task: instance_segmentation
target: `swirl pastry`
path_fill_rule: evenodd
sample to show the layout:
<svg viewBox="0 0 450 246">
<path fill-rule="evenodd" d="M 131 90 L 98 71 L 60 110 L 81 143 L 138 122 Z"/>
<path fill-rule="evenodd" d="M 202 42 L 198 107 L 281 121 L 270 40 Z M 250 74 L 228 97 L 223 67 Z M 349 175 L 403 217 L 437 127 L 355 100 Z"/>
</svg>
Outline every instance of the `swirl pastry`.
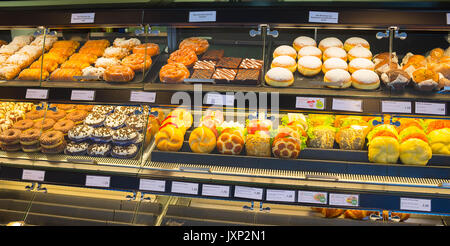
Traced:
<svg viewBox="0 0 450 246">
<path fill-rule="evenodd" d="M 178 128 L 172 125 L 167 125 L 158 131 L 158 132 L 155 136 L 155 143 L 158 150 L 165 151 L 176 151 L 180 150 L 183 144 L 184 139 L 184 135 L 182 131 Z"/>
<path fill-rule="evenodd" d="M 196 37 L 191 37 L 183 40 L 179 45 L 179 49 L 183 49 L 187 48 L 192 50 L 198 55 L 205 53 L 208 48 L 209 48 L 209 44 L 207 40 L 202 38 Z"/>
<path fill-rule="evenodd" d="M 152 64 L 152 60 L 150 55 L 144 56 L 146 55 L 138 53 L 136 54 L 132 54 L 126 57 L 122 60 L 122 65 L 130 67 L 133 71 L 138 72 L 143 72 L 143 70 L 148 70 Z"/>
<path fill-rule="evenodd" d="M 171 63 L 164 65 L 161 69 L 159 73 L 160 81 L 164 83 L 179 83 L 184 81 L 184 79 L 189 78 L 190 74 L 189 70 L 183 64 L 179 63 Z"/>
<path fill-rule="evenodd" d="M 111 58 L 99 57 L 95 62 L 95 67 L 98 67 L 105 68 L 105 69 L 110 66 L 117 65 L 121 65 L 120 60 L 119 60 L 116 58 Z"/>
<path fill-rule="evenodd" d="M 196 54 L 193 50 L 189 49 L 179 49 L 170 54 L 168 61 L 168 63 L 181 63 L 187 67 L 189 68 L 193 66 L 198 59 Z"/>
<path fill-rule="evenodd" d="M 189 138 L 189 143 L 191 150 L 195 153 L 209 153 L 213 151 L 216 145 L 216 137 L 212 130 L 207 127 L 203 126 L 197 128 L 193 130 Z"/>
<path fill-rule="evenodd" d="M 133 53 L 135 54 L 139 53 L 140 54 L 146 54 L 150 56 L 154 56 L 159 54 L 160 53 L 160 49 L 158 44 L 154 43 L 144 43 L 146 44 L 141 44 L 133 48 Z"/>
</svg>

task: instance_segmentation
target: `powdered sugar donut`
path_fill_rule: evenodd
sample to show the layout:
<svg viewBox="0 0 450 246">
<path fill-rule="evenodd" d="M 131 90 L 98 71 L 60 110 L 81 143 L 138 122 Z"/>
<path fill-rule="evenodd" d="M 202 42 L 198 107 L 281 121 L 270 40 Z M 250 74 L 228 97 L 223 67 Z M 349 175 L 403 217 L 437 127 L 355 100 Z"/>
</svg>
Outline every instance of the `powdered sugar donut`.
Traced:
<svg viewBox="0 0 450 246">
<path fill-rule="evenodd" d="M 332 85 L 327 85 L 327 87 L 334 88 L 346 88 L 350 87 L 352 83 L 350 74 L 348 71 L 341 69 L 332 69 L 325 73 L 324 80 L 325 83 L 338 83 L 342 85 L 338 86 L 336 85 L 330 86 Z"/>
<path fill-rule="evenodd" d="M 285 55 L 290 56 L 295 59 L 297 58 L 297 52 L 293 47 L 286 45 L 281 45 L 274 50 L 273 55 L 274 58 L 278 56 L 282 56 Z"/>
<path fill-rule="evenodd" d="M 90 66 L 85 68 L 82 70 L 82 76 L 86 76 L 91 77 L 93 78 L 85 79 L 86 80 L 99 80 L 103 79 L 103 75 L 105 70 L 105 68 L 101 67 L 94 67 Z"/>
<path fill-rule="evenodd" d="M 358 46 L 353 48 L 348 52 L 348 57 L 349 61 L 350 61 L 356 58 L 365 58 L 371 60 L 372 60 L 372 52 L 364 47 Z"/>
<path fill-rule="evenodd" d="M 120 60 L 119 60 L 116 58 L 111 58 L 101 57 L 97 59 L 95 63 L 95 67 L 99 68 L 100 67 L 105 69 L 110 66 L 117 65 L 121 65 Z"/>
<path fill-rule="evenodd" d="M 343 48 L 335 47 L 330 47 L 325 50 L 323 54 L 323 61 L 325 61 L 330 58 L 339 58 L 345 61 L 347 61 L 347 54 Z"/>
<path fill-rule="evenodd" d="M 352 83 L 353 87 L 360 89 L 369 90 L 375 89 L 379 87 L 380 83 L 380 81 L 379 77 L 374 71 L 365 69 L 361 69 L 354 72 L 351 77 L 352 77 Z"/>
<path fill-rule="evenodd" d="M 331 47 L 334 47 L 343 48 L 343 42 L 338 39 L 334 37 L 329 37 L 324 39 L 319 42 L 319 46 L 318 46 L 322 51 L 323 52 L 327 49 Z"/>
<path fill-rule="evenodd" d="M 316 47 L 317 45 L 316 41 L 314 39 L 307 36 L 298 36 L 293 42 L 293 46 L 297 52 L 304 47 L 311 46 L 312 46 Z"/>
<path fill-rule="evenodd" d="M 131 50 L 136 46 L 140 45 L 141 43 L 141 41 L 139 39 L 135 38 L 125 39 L 127 38 L 116 38 L 113 43 L 114 48 L 115 47 L 126 48 L 127 50 Z"/>
<path fill-rule="evenodd" d="M 298 61 L 298 70 L 302 75 L 307 76 L 313 76 L 317 74 L 321 71 L 322 65 L 322 63 L 320 59 L 314 56 L 303 56 L 305 57 L 301 57 Z"/>
<path fill-rule="evenodd" d="M 301 48 L 298 52 L 298 58 L 305 56 L 315 56 L 319 58 L 320 59 L 322 59 L 322 51 L 318 48 L 314 46 L 308 46 Z"/>
<path fill-rule="evenodd" d="M 348 69 L 348 64 L 343 59 L 337 58 L 331 58 L 324 61 L 324 62 L 322 66 L 322 71 L 324 74 L 331 70 L 336 69 L 341 69 L 347 71 Z"/>
<path fill-rule="evenodd" d="M 375 64 L 370 60 L 363 58 L 356 58 L 352 60 L 351 60 L 349 64 L 349 71 L 350 73 L 354 73 L 356 71 L 361 69 L 365 69 L 374 71 L 375 67 Z"/>
<path fill-rule="evenodd" d="M 359 46 L 363 47 L 367 49 L 370 49 L 370 45 L 368 41 L 362 38 L 358 37 L 350 37 L 352 38 L 348 38 L 344 43 L 344 48 L 347 52 L 353 48 Z"/>
<path fill-rule="evenodd" d="M 275 67 L 273 68 L 272 68 L 266 73 L 265 78 L 266 83 L 272 86 L 281 87 L 285 87 L 289 86 L 294 82 L 294 78 L 293 73 L 289 70 L 285 68 L 279 67 Z"/>
<path fill-rule="evenodd" d="M 278 56 L 273 59 L 271 66 L 271 68 L 278 67 L 286 68 L 290 70 L 291 72 L 295 72 L 297 68 L 297 63 L 295 59 L 289 56 Z"/>
</svg>

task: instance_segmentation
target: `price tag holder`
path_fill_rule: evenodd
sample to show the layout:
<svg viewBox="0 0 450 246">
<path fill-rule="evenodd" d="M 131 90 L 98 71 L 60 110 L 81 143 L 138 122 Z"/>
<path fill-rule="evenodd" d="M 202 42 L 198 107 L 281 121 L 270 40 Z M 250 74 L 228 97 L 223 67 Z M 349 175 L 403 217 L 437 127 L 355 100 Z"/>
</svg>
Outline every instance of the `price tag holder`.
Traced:
<svg viewBox="0 0 450 246">
<path fill-rule="evenodd" d="M 205 196 L 224 197 L 229 197 L 230 195 L 230 186 L 220 185 L 215 185 L 203 184 L 202 187 L 202 195 Z"/>
<path fill-rule="evenodd" d="M 323 204 L 327 204 L 327 194 L 326 192 L 322 192 L 304 191 L 298 191 L 298 202 L 304 203 Z"/>
<path fill-rule="evenodd" d="M 188 194 L 197 195 L 198 193 L 199 184 L 197 183 L 193 183 L 183 182 L 173 181 L 172 183 L 172 187 L 171 192 L 176 193 Z"/>
<path fill-rule="evenodd" d="M 162 180 L 143 179 L 140 179 L 139 186 L 139 190 L 154 191 L 163 192 L 165 191 L 166 181 Z"/>
<path fill-rule="evenodd" d="M 27 89 L 26 92 L 25 98 L 28 99 L 41 99 L 46 100 L 48 97 L 48 89 Z"/>
<path fill-rule="evenodd" d="M 323 12 L 313 11 L 309 11 L 309 22 L 320 23 L 333 23 L 337 24 L 338 22 L 339 13 L 337 12 Z"/>
<path fill-rule="evenodd" d="M 412 104 L 411 102 L 399 101 L 382 101 L 382 109 L 381 109 L 383 113 L 412 113 Z"/>
<path fill-rule="evenodd" d="M 296 108 L 309 109 L 320 110 L 324 110 L 325 108 L 325 98 L 305 97 L 296 97 Z"/>
<path fill-rule="evenodd" d="M 295 202 L 295 191 L 291 190 L 281 190 L 267 189 L 266 192 L 266 200 L 269 201 L 288 202 Z"/>
<path fill-rule="evenodd" d="M 86 181 L 85 186 L 94 187 L 99 187 L 108 188 L 110 187 L 110 183 L 111 177 L 107 176 L 99 176 L 87 175 L 86 177 Z"/>
<path fill-rule="evenodd" d="M 151 103 L 155 103 L 156 99 L 156 92 L 149 92 L 135 91 L 131 91 L 130 97 L 130 101 L 133 102 L 142 102 Z"/>
<path fill-rule="evenodd" d="M 74 101 L 94 101 L 95 99 L 95 91 L 91 90 L 72 90 L 71 95 L 71 100 Z"/>
<path fill-rule="evenodd" d="M 333 98 L 332 109 L 333 110 L 342 111 L 361 112 L 363 111 L 362 104 L 362 100 L 345 99 L 341 99 Z"/>
<path fill-rule="evenodd" d="M 256 188 L 240 186 L 235 186 L 234 198 L 235 197 L 240 198 L 244 198 L 258 200 L 262 200 L 263 190 L 262 188 Z"/>
<path fill-rule="evenodd" d="M 329 200 L 329 205 L 344 206 L 352 206 L 356 207 L 359 206 L 359 195 L 351 194 L 340 194 L 330 193 Z"/>
<path fill-rule="evenodd" d="M 190 11 L 189 14 L 189 22 L 216 22 L 216 15 L 217 15 L 216 11 Z"/>
<path fill-rule="evenodd" d="M 418 114 L 423 114 L 442 115 L 446 115 L 446 104 L 444 103 L 438 103 L 420 102 L 416 102 L 415 105 L 415 113 Z"/>
<path fill-rule="evenodd" d="M 225 95 L 214 93 L 208 93 L 206 96 L 206 104 L 216 105 L 220 105 L 233 106 L 234 104 L 235 99 L 234 95 Z"/>
<path fill-rule="evenodd" d="M 95 13 L 72 13 L 71 18 L 71 24 L 82 23 L 94 23 L 95 17 Z"/>
<path fill-rule="evenodd" d="M 44 181 L 45 175 L 45 171 L 37 170 L 30 170 L 24 169 L 22 175 L 22 180 L 27 180 L 40 181 Z"/>
<path fill-rule="evenodd" d="M 422 211 L 431 212 L 431 200 L 429 199 L 423 199 L 405 198 L 400 198 L 400 209 L 403 210 Z"/>
</svg>

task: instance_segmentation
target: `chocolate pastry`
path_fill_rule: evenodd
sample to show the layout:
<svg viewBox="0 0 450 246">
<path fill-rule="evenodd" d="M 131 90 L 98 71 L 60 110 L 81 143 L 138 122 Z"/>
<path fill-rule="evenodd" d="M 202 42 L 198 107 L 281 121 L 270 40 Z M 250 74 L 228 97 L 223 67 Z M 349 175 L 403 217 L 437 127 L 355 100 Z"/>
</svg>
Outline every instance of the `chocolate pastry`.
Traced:
<svg viewBox="0 0 450 246">
<path fill-rule="evenodd" d="M 221 68 L 232 68 L 237 69 L 239 66 L 242 60 L 242 58 L 230 57 L 224 57 L 220 59 L 216 66 L 216 67 Z"/>
<path fill-rule="evenodd" d="M 210 79 L 214 72 L 214 70 L 194 70 L 193 74 L 192 74 L 191 78 L 196 79 Z"/>
<path fill-rule="evenodd" d="M 244 58 L 239 66 L 240 69 L 261 69 L 263 65 L 263 60 L 259 60 L 251 58 Z"/>
<path fill-rule="evenodd" d="M 201 59 L 204 60 L 219 60 L 223 57 L 224 53 L 224 50 L 208 50 L 202 57 Z"/>
<path fill-rule="evenodd" d="M 211 60 L 200 60 L 195 63 L 193 68 L 195 69 L 202 70 L 214 70 L 217 63 L 217 61 Z"/>
<path fill-rule="evenodd" d="M 236 80 L 259 80 L 260 76 L 260 70 L 250 69 L 239 69 L 236 78 Z"/>
<path fill-rule="evenodd" d="M 227 80 L 229 81 L 234 80 L 235 77 L 237 73 L 237 69 L 233 69 L 217 68 L 214 73 L 212 77 L 212 79 Z"/>
</svg>

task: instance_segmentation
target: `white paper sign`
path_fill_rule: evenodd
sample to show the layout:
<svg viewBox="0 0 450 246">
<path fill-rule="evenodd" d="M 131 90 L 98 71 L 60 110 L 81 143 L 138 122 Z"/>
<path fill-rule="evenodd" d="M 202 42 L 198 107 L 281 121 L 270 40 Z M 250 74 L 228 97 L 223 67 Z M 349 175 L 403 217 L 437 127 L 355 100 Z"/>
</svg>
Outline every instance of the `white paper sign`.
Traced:
<svg viewBox="0 0 450 246">
<path fill-rule="evenodd" d="M 358 112 L 362 112 L 362 100 L 345 99 L 341 99 L 333 98 L 332 109 L 332 110 L 347 111 Z"/>
<path fill-rule="evenodd" d="M 197 183 L 191 183 L 174 181 L 172 183 L 172 188 L 171 192 L 178 193 L 186 194 L 190 194 L 197 195 L 198 193 L 199 184 Z"/>
<path fill-rule="evenodd" d="M 338 194 L 330 193 L 329 202 L 330 205 L 345 206 L 359 206 L 359 195 L 349 194 Z"/>
<path fill-rule="evenodd" d="M 140 102 L 155 103 L 156 97 L 156 92 L 147 92 L 135 91 L 131 91 L 130 97 L 130 101 L 135 102 Z"/>
<path fill-rule="evenodd" d="M 403 210 L 423 211 L 431 212 L 431 200 L 429 199 L 423 199 L 405 198 L 400 198 L 400 209 Z"/>
<path fill-rule="evenodd" d="M 140 179 L 139 188 L 139 190 L 154 191 L 163 192 L 165 191 L 165 187 L 166 181 L 162 180 L 141 179 Z"/>
<path fill-rule="evenodd" d="M 208 93 L 206 96 L 206 104 L 218 105 L 222 105 L 233 106 L 235 98 L 234 95 L 225 95 L 214 93 Z"/>
<path fill-rule="evenodd" d="M 324 110 L 325 108 L 325 98 L 304 97 L 296 97 L 296 108 L 311 109 L 320 110 Z"/>
<path fill-rule="evenodd" d="M 189 22 L 215 22 L 216 20 L 216 11 L 190 11 L 189 14 Z"/>
<path fill-rule="evenodd" d="M 215 185 L 203 184 L 202 187 L 202 195 L 205 196 L 227 197 L 231 196 L 230 195 L 230 188 L 229 186 L 221 185 Z"/>
<path fill-rule="evenodd" d="M 94 23 L 95 15 L 95 13 L 72 13 L 71 18 L 71 24 L 80 23 Z"/>
<path fill-rule="evenodd" d="M 327 193 L 325 192 L 321 192 L 303 191 L 298 191 L 298 202 L 306 203 L 323 204 L 327 204 Z"/>
<path fill-rule="evenodd" d="M 412 106 L 411 102 L 399 101 L 382 101 L 382 112 L 385 113 L 412 113 Z"/>
<path fill-rule="evenodd" d="M 339 13 L 337 12 L 323 12 L 313 11 L 309 11 L 309 22 L 324 23 L 338 23 L 338 17 Z"/>
<path fill-rule="evenodd" d="M 91 90 L 72 90 L 71 96 L 71 100 L 74 101 L 74 100 L 89 101 L 93 101 L 95 98 L 95 91 Z"/>
<path fill-rule="evenodd" d="M 110 177 L 108 176 L 97 176 L 87 175 L 86 177 L 86 181 L 85 185 L 87 186 L 96 187 L 104 187 L 108 188 L 110 185 Z"/>
<path fill-rule="evenodd" d="M 444 103 L 438 103 L 420 102 L 416 102 L 415 105 L 415 113 L 418 114 L 426 114 L 441 115 L 445 115 L 446 113 L 446 104 Z"/>
<path fill-rule="evenodd" d="M 267 189 L 266 194 L 266 200 L 269 201 L 290 202 L 295 202 L 295 191 L 291 190 L 279 190 Z"/>
<path fill-rule="evenodd" d="M 256 188 L 240 186 L 235 186 L 235 192 L 234 196 L 236 197 L 243 198 L 259 200 L 262 200 L 263 190 L 262 188 Z"/>
<path fill-rule="evenodd" d="M 450 25 L 450 13 L 448 13 L 446 14 L 447 18 L 446 17 L 447 20 L 447 25 Z"/>
<path fill-rule="evenodd" d="M 40 181 L 44 181 L 45 173 L 45 171 L 37 170 L 30 170 L 24 169 L 22 175 L 22 180 L 27 180 Z"/>
<path fill-rule="evenodd" d="M 28 99 L 47 99 L 48 97 L 48 90 L 46 89 L 27 89 L 25 98 Z"/>
</svg>

